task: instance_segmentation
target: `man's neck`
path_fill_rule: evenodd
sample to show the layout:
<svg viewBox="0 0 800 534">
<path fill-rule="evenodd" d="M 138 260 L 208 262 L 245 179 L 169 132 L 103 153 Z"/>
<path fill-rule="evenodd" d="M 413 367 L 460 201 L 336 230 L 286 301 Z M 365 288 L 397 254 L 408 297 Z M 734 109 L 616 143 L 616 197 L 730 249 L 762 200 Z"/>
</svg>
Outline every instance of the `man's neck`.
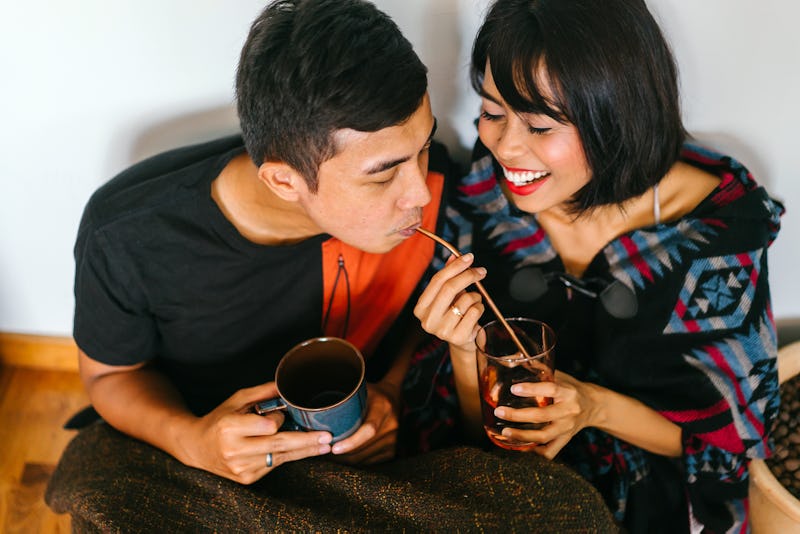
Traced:
<svg viewBox="0 0 800 534">
<path fill-rule="evenodd" d="M 320 233 L 317 227 L 299 204 L 277 197 L 258 177 L 258 169 L 245 152 L 231 159 L 211 185 L 211 196 L 223 214 L 236 228 L 242 236 L 254 243 L 262 245 L 285 245 L 298 242 Z"/>
</svg>

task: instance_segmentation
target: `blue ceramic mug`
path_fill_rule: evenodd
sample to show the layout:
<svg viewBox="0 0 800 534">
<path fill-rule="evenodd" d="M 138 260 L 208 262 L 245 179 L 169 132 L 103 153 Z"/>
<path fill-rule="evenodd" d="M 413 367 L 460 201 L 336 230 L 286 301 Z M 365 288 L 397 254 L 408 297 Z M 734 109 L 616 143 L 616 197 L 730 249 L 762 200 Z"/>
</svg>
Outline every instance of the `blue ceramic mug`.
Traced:
<svg viewBox="0 0 800 534">
<path fill-rule="evenodd" d="M 290 349 L 279 362 L 275 375 L 275 380 L 279 397 L 257 403 L 253 409 L 261 415 L 278 410 L 285 410 L 299 430 L 326 431 L 332 433 L 334 443 L 352 435 L 362 423 L 366 410 L 365 361 L 359 350 L 346 340 L 334 337 L 321 337 L 305 341 Z"/>
</svg>

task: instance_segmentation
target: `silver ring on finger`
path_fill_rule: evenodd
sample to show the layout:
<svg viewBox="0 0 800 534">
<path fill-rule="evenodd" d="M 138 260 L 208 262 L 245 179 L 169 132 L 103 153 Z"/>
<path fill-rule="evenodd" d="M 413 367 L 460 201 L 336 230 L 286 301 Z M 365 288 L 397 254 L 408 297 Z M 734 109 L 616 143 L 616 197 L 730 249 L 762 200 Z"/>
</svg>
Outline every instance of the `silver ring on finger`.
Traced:
<svg viewBox="0 0 800 534">
<path fill-rule="evenodd" d="M 450 311 L 455 315 L 458 317 L 463 317 L 464 314 L 463 313 L 457 306 L 454 305 L 450 307 Z"/>
<path fill-rule="evenodd" d="M 267 452 L 265 460 L 267 468 L 271 468 L 273 465 L 273 455 L 271 452 Z"/>
</svg>

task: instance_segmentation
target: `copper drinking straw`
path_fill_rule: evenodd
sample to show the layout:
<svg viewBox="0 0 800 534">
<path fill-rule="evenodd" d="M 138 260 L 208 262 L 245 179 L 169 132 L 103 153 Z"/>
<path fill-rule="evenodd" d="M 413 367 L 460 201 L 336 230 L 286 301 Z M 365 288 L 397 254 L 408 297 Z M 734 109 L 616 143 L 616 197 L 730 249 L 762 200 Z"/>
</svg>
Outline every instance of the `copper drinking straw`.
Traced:
<svg viewBox="0 0 800 534">
<path fill-rule="evenodd" d="M 514 342 L 517 346 L 522 354 L 526 359 L 530 357 L 526 350 L 514 331 L 507 322 L 481 283 L 478 280 L 475 285 L 493 312 L 511 337 Z M 417 227 L 416 231 L 435 241 L 445 247 L 457 258 L 463 255 L 452 245 L 437 235 L 421 227 Z"/>
</svg>

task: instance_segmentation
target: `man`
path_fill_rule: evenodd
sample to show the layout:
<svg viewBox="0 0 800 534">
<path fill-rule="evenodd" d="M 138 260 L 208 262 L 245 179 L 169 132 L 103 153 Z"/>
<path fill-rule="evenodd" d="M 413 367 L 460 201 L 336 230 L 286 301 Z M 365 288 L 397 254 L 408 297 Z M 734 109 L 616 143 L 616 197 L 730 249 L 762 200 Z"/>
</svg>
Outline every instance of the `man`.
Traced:
<svg viewBox="0 0 800 534">
<path fill-rule="evenodd" d="M 75 248 L 76 264 L 74 336 L 80 349 L 80 372 L 95 410 L 114 428 L 165 451 L 183 463 L 249 485 L 285 462 L 332 453 L 348 463 L 374 463 L 394 456 L 401 386 L 411 345 L 399 341 L 411 323 L 402 312 L 433 258 L 434 245 L 414 233 L 419 225 L 435 228 L 448 161 L 442 147 L 431 147 L 435 126 L 427 93 L 426 69 L 393 22 L 373 6 L 360 0 L 280 0 L 269 5 L 253 24 L 242 52 L 235 84 L 242 135 L 160 154 L 125 171 L 97 191 L 86 208 Z M 277 396 L 273 375 L 281 354 L 297 343 L 323 334 L 344 337 L 360 348 L 368 360 L 368 409 L 364 423 L 354 435 L 332 446 L 329 432 L 282 432 L 283 414 L 258 416 L 250 409 L 256 401 Z"/>
</svg>

